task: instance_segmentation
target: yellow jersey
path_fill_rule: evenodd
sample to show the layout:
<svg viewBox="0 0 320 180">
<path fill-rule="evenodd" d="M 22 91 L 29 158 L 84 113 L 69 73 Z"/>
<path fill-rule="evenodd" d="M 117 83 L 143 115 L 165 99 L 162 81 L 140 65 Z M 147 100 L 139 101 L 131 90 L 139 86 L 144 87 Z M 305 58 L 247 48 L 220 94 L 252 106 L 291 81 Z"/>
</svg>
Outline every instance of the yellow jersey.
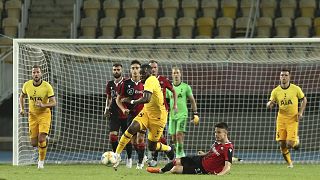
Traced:
<svg viewBox="0 0 320 180">
<path fill-rule="evenodd" d="M 275 101 L 278 105 L 279 109 L 278 114 L 278 119 L 291 119 L 298 114 L 298 109 L 299 99 L 300 99 L 304 98 L 304 94 L 299 86 L 290 83 L 288 88 L 284 89 L 279 85 L 276 88 L 275 87 L 271 93 L 270 101 Z"/>
<path fill-rule="evenodd" d="M 144 107 L 147 111 L 151 112 L 155 112 L 166 111 L 166 109 L 164 103 L 164 99 L 160 84 L 157 78 L 156 77 L 151 75 L 151 76 L 146 79 L 144 86 L 144 91 L 147 91 L 152 93 L 150 102 L 145 104 L 144 103 Z"/>
<path fill-rule="evenodd" d="M 43 103 L 47 103 L 49 102 L 49 98 L 54 96 L 54 94 L 52 86 L 47 82 L 43 80 L 42 81 L 40 85 L 36 86 L 33 84 L 33 80 L 28 80 L 30 81 L 25 82 L 22 89 L 22 93 L 27 95 L 28 96 L 29 108 L 29 113 L 50 113 L 50 108 L 42 108 L 38 107 L 35 105 L 36 101 L 40 100 Z"/>
</svg>

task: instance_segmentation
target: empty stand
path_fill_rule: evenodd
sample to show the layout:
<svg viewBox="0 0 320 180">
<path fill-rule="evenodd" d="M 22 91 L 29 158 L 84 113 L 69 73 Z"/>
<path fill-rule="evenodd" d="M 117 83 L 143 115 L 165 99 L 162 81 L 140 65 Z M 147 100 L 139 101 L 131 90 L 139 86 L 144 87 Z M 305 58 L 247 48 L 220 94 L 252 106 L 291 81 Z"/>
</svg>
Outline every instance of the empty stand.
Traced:
<svg viewBox="0 0 320 180">
<path fill-rule="evenodd" d="M 253 11 L 254 13 L 255 9 L 256 2 L 251 0 L 241 0 L 240 7 L 242 15 L 242 16 L 247 17 L 251 16 L 250 15 L 250 12 L 252 8 L 252 13 Z"/>
<path fill-rule="evenodd" d="M 228 17 L 221 17 L 217 19 L 217 23 L 218 35 L 216 38 L 231 38 L 232 36 L 232 31 L 234 24 L 234 22 L 232 18 Z"/>
<path fill-rule="evenodd" d="M 4 35 L 11 37 L 17 37 L 19 21 L 17 18 L 11 17 L 6 17 L 8 18 L 4 18 L 2 24 Z"/>
<path fill-rule="evenodd" d="M 4 2 L 0 1 L 0 22 L 2 22 L 2 18 L 3 8 L 3 3 Z"/>
<path fill-rule="evenodd" d="M 177 0 L 163 0 L 162 3 L 162 7 L 164 12 L 164 16 L 166 17 L 170 17 L 177 18 L 177 14 L 179 7 L 179 1 Z"/>
<path fill-rule="evenodd" d="M 256 25 L 257 31 L 257 36 L 255 37 L 260 38 L 270 38 L 272 34 L 271 33 L 272 28 L 273 26 L 273 22 L 271 18 L 269 17 L 261 17 L 257 19 Z"/>
<path fill-rule="evenodd" d="M 217 11 L 219 7 L 218 4 L 218 0 L 202 0 L 201 2 L 201 6 L 204 18 L 205 17 L 209 17 L 216 18 L 217 16 Z"/>
<path fill-rule="evenodd" d="M 125 16 L 126 17 L 136 18 L 137 20 L 138 16 L 138 12 L 140 7 L 139 2 L 138 0 L 124 0 L 123 3 L 123 8 Z"/>
<path fill-rule="evenodd" d="M 237 14 L 238 3 L 237 0 L 222 0 L 221 2 L 222 12 L 224 17 L 229 17 L 233 19 L 235 19 Z"/>
<path fill-rule="evenodd" d="M 99 11 L 101 7 L 100 2 L 99 0 L 85 0 L 83 6 L 84 11 L 85 15 L 85 17 L 90 17 L 96 19 L 98 19 L 99 15 Z"/>
<path fill-rule="evenodd" d="M 320 37 L 320 17 L 318 17 L 314 19 L 314 23 L 313 26 L 314 24 L 314 29 L 315 35 L 313 36 L 318 37 Z"/>
<path fill-rule="evenodd" d="M 13 18 L 19 19 L 17 20 L 20 21 L 21 13 L 21 1 L 19 0 L 10 0 L 5 2 L 5 8 L 7 12 L 8 17 Z"/>
<path fill-rule="evenodd" d="M 182 4 L 183 16 L 186 17 L 196 18 L 197 16 L 198 4 L 198 0 L 182 0 Z"/>
<path fill-rule="evenodd" d="M 191 17 L 182 17 L 178 19 L 177 25 L 179 29 L 179 36 L 177 38 L 191 39 L 193 36 L 193 30 L 194 26 L 195 22 L 194 24 L 194 19 Z"/>
<path fill-rule="evenodd" d="M 247 31 L 251 30 L 246 27 L 249 27 L 248 24 L 250 20 L 250 18 L 248 17 L 240 17 L 236 19 L 235 28 L 235 36 L 238 37 L 245 37 Z"/>
<path fill-rule="evenodd" d="M 301 16 L 304 17 L 308 17 L 313 18 L 315 13 L 316 5 L 316 0 L 300 0 L 299 3 L 300 10 L 301 12 Z"/>
<path fill-rule="evenodd" d="M 260 3 L 260 13 L 262 17 L 268 17 L 273 18 L 275 17 L 275 13 L 277 6 L 276 0 L 261 0 Z"/>
<path fill-rule="evenodd" d="M 117 37 L 119 38 L 128 39 L 135 38 L 136 19 L 132 17 L 125 17 L 120 19 L 119 24 L 121 31 L 121 36 Z"/>
<path fill-rule="evenodd" d="M 79 37 L 81 38 L 86 38 L 84 39 L 92 38 L 96 38 L 96 29 L 98 24 L 98 20 L 96 18 L 90 17 L 85 18 L 81 19 L 81 26 L 80 24 L 82 31 L 82 36 Z"/>
<path fill-rule="evenodd" d="M 154 17 L 152 18 L 156 19 L 158 18 L 158 14 L 159 4 L 158 0 L 144 0 L 142 6 L 144 12 L 144 16 L 147 17 Z"/>
<path fill-rule="evenodd" d="M 149 39 L 154 38 L 154 31 L 156 26 L 156 22 L 155 18 L 151 17 L 144 17 L 139 19 L 139 25 L 141 33 L 139 37 L 137 38 L 147 38 Z"/>
<path fill-rule="evenodd" d="M 213 34 L 214 22 L 213 18 L 209 17 L 201 17 L 197 19 L 197 34 L 196 38 L 211 38 Z"/>
<path fill-rule="evenodd" d="M 175 26 L 175 21 L 173 17 L 161 17 L 163 18 L 159 18 L 158 23 L 159 28 L 160 32 L 160 37 L 158 38 L 173 38 L 174 36 L 173 29 Z"/>
<path fill-rule="evenodd" d="M 117 26 L 117 21 L 115 17 L 106 17 L 100 20 L 100 25 L 102 33 L 102 36 L 98 37 L 100 38 L 107 39 L 111 39 L 115 38 L 115 34 Z"/>
<path fill-rule="evenodd" d="M 117 19 L 118 19 L 119 15 L 120 5 L 120 1 L 118 0 L 106 0 L 103 2 L 103 6 L 104 12 L 106 17 L 113 17 Z"/>
<path fill-rule="evenodd" d="M 310 35 L 310 29 L 312 25 L 312 21 L 310 17 L 300 17 L 296 19 L 295 18 L 294 25 L 295 23 L 296 37 L 299 38 L 308 38 Z"/>
<path fill-rule="evenodd" d="M 288 38 L 290 37 L 290 33 L 292 25 L 292 21 L 290 17 L 278 17 L 280 18 L 276 18 L 274 24 L 275 22 L 276 36 L 278 38 Z"/>
<path fill-rule="evenodd" d="M 288 17 L 292 19 L 296 18 L 295 17 L 295 13 L 297 5 L 297 4 L 296 0 L 281 0 L 280 3 L 281 18 L 282 17 Z"/>
</svg>

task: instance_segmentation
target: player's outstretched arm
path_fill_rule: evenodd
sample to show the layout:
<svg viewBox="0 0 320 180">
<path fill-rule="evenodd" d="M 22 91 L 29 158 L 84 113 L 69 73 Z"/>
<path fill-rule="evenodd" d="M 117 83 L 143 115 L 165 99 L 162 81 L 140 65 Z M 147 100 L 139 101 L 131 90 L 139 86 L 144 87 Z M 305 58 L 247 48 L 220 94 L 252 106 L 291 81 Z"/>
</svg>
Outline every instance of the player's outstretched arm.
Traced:
<svg viewBox="0 0 320 180">
<path fill-rule="evenodd" d="M 276 104 L 276 102 L 274 101 L 270 101 L 272 100 L 268 101 L 267 106 L 267 108 L 272 109 Z"/>
<path fill-rule="evenodd" d="M 24 103 L 26 94 L 25 96 L 25 94 L 21 92 L 19 99 L 20 111 L 20 115 L 24 116 L 25 114 Z"/>
<path fill-rule="evenodd" d="M 215 174 L 218 175 L 224 175 L 230 171 L 231 167 L 231 163 L 229 161 L 225 161 L 225 165 L 221 172 Z"/>
<path fill-rule="evenodd" d="M 110 115 L 109 108 L 110 110 L 111 100 L 111 96 L 107 95 L 106 101 L 105 104 L 104 116 L 107 117 L 111 116 Z"/>
<path fill-rule="evenodd" d="M 143 104 L 148 103 L 150 102 L 152 93 L 148 91 L 144 91 L 143 95 L 144 96 L 136 100 L 132 100 L 131 99 L 130 104 L 136 105 L 134 104 Z"/>
<path fill-rule="evenodd" d="M 128 115 L 130 111 L 128 110 L 130 109 L 125 108 L 122 102 L 121 103 L 121 98 L 119 94 L 116 99 L 116 103 L 121 110 L 125 115 Z"/>
</svg>

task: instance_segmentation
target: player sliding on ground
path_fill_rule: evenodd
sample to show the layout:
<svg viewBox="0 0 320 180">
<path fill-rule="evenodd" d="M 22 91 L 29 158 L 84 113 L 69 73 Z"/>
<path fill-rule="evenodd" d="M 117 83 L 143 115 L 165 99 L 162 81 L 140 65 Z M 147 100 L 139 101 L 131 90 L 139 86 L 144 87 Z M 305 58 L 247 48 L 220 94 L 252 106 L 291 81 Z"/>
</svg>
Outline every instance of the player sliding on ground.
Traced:
<svg viewBox="0 0 320 180">
<path fill-rule="evenodd" d="M 125 132 L 122 136 L 116 150 L 117 161 L 113 166 L 116 170 L 121 160 L 120 154 L 133 135 L 142 130 L 149 130 L 148 137 L 148 147 L 151 152 L 157 150 L 166 152 L 168 158 L 172 160 L 174 157 L 174 153 L 172 148 L 157 141 L 160 139 L 160 138 L 167 121 L 167 112 L 164 103 L 163 95 L 161 89 L 159 81 L 156 77 L 151 75 L 151 65 L 145 64 L 141 66 L 140 74 L 141 76 L 141 81 L 144 82 L 144 88 L 143 97 L 136 100 L 132 100 L 126 99 L 126 101 L 133 105 L 144 104 L 142 111 L 134 118 L 132 123 Z"/>
<path fill-rule="evenodd" d="M 228 139 L 228 125 L 222 122 L 215 125 L 215 138 L 216 140 L 207 153 L 199 151 L 198 155 L 192 156 L 188 156 L 180 158 L 177 158 L 160 169 L 161 168 L 148 167 L 147 171 L 151 173 L 164 173 L 169 171 L 176 174 L 206 174 L 223 175 L 229 172 L 231 168 L 233 152 L 233 147 L 232 143 Z"/>
</svg>

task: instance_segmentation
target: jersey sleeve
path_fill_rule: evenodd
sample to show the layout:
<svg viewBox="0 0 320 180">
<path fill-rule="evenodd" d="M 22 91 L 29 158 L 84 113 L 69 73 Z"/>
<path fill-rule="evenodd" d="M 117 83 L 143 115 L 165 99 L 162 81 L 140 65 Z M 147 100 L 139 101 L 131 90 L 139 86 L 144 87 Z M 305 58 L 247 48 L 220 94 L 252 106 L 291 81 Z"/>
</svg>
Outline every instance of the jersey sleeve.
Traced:
<svg viewBox="0 0 320 180">
<path fill-rule="evenodd" d="M 186 93 L 187 97 L 189 97 L 193 95 L 191 87 L 188 85 L 187 86 Z"/>
<path fill-rule="evenodd" d="M 304 97 L 305 95 L 304 94 L 300 87 L 297 86 L 298 93 L 297 91 L 298 100 L 299 99 L 305 98 Z"/>
<path fill-rule="evenodd" d="M 52 87 L 48 82 L 48 98 L 49 98 L 54 96 L 54 92 Z"/>
<path fill-rule="evenodd" d="M 225 161 L 227 161 L 231 163 L 232 163 L 233 152 L 233 148 L 231 147 L 229 147 L 225 149 L 224 152 Z"/>
<path fill-rule="evenodd" d="M 149 77 L 145 82 L 144 87 L 144 91 L 147 91 L 153 93 L 155 86 L 157 83 L 156 81 L 158 81 L 155 77 L 153 78 L 154 77 Z M 159 85 L 159 82 L 158 83 Z"/>
<path fill-rule="evenodd" d="M 269 99 L 271 101 L 276 101 L 276 96 L 275 89 L 273 89 L 271 93 L 271 95 Z"/>
</svg>

